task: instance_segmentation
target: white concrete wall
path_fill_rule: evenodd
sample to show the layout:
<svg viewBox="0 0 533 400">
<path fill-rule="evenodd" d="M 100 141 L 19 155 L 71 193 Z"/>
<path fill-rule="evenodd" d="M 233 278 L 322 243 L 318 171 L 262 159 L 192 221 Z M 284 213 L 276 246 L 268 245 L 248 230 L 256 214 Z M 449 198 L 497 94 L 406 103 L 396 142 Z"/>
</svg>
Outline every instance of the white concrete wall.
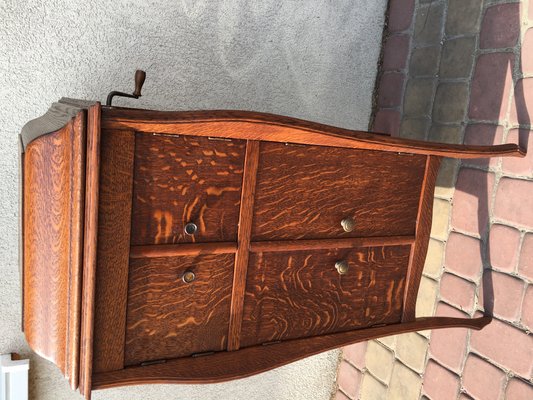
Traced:
<svg viewBox="0 0 533 400">
<path fill-rule="evenodd" d="M 148 1 L 0 0 L 0 353 L 16 351 L 25 354 L 29 353 L 20 330 L 20 292 L 17 262 L 17 134 L 26 121 L 42 114 L 52 102 L 63 96 L 105 101 L 105 97 L 110 90 L 133 90 L 133 74 L 136 68 L 146 69 L 147 75 L 143 98 L 137 102 L 118 99 L 116 105 L 175 110 L 196 109 L 245 109 L 283 114 L 354 129 L 367 129 L 385 11 L 386 0 L 226 1 Z M 94 393 L 94 399 L 292 399 L 328 399 L 334 384 L 337 352 L 329 352 L 255 377 L 217 385 L 163 385 L 116 389 Z M 34 399 L 77 399 L 57 370 L 44 360 L 32 356 L 31 389 Z"/>
</svg>

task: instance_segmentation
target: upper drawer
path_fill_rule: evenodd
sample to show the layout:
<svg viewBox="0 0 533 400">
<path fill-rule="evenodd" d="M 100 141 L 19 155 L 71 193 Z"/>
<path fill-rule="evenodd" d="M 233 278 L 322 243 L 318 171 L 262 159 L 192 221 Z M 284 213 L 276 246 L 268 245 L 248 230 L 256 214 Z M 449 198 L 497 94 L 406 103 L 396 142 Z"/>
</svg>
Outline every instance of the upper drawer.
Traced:
<svg viewBox="0 0 533 400">
<path fill-rule="evenodd" d="M 319 335 L 367 327 L 378 324 L 400 322 L 406 276 L 411 246 L 390 246 L 365 248 L 283 252 L 251 253 L 248 267 L 241 337 L 241 346 L 246 347 L 267 342 Z M 337 269 L 336 262 L 344 263 L 337 266 L 346 268 L 341 275 Z"/>
<path fill-rule="evenodd" d="M 131 245 L 165 244 L 199 242 L 236 241 L 245 148 L 245 141 L 235 140 L 230 141 L 209 139 L 202 137 L 141 134 L 136 134 Z M 192 223 L 198 228 L 193 235 L 185 234 L 185 225 Z"/>
<path fill-rule="evenodd" d="M 252 240 L 315 239 L 350 237 L 405 235 L 414 235 L 419 200 L 426 164 L 426 156 L 373 151 L 314 146 L 297 146 L 263 142 L 261 145 L 252 231 Z M 351 219 L 354 223 L 352 232 L 345 232 L 341 224 L 342 219 Z"/>
</svg>

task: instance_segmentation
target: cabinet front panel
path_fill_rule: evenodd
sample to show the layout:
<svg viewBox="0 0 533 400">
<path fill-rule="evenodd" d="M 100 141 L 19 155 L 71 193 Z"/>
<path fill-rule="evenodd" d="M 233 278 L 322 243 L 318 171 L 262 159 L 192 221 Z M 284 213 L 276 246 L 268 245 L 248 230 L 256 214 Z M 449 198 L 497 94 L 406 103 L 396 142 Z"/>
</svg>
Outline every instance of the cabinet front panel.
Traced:
<svg viewBox="0 0 533 400">
<path fill-rule="evenodd" d="M 187 356 L 197 353 L 222 350 L 226 349 L 229 319 L 234 260 L 234 254 L 211 255 L 151 258 L 152 259 L 132 259 L 130 263 L 126 330 L 125 365 L 133 365 L 152 360 L 169 359 Z"/>
<path fill-rule="evenodd" d="M 245 141 L 236 140 L 228 141 L 189 136 L 144 134 L 138 133 L 136 139 L 132 220 L 132 245 L 140 245 L 228 241 L 236 241 L 245 148 Z M 184 232 L 188 223 L 191 228 L 190 235 Z"/>
<path fill-rule="evenodd" d="M 315 239 L 350 237 L 407 235 L 414 235 L 420 193 L 426 164 L 426 156 L 314 146 L 297 146 L 263 142 L 261 146 L 252 232 L 252 240 Z M 340 223 L 347 219 L 351 225 L 346 232 Z"/>
<path fill-rule="evenodd" d="M 241 338 L 241 346 L 245 347 L 275 341 L 326 334 L 371 326 L 384 323 L 400 323 L 406 275 L 409 258 L 410 246 L 392 246 L 367 248 L 312 251 L 299 251 L 287 253 L 251 253 L 247 277 Z M 341 275 L 335 265 L 339 261 L 347 261 L 348 270 Z"/>
</svg>

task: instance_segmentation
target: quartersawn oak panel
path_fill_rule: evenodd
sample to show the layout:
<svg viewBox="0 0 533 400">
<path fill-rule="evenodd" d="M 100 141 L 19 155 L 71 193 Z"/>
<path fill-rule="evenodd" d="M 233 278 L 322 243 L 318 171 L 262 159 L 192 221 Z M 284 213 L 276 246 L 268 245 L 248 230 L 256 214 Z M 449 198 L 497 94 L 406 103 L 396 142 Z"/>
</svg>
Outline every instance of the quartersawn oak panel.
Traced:
<svg viewBox="0 0 533 400">
<path fill-rule="evenodd" d="M 131 131 L 116 131 L 101 131 L 101 156 L 99 180 L 99 199 L 97 265 L 95 296 L 98 300 L 95 304 L 94 321 L 93 369 L 95 373 L 122 369 L 124 365 L 124 337 L 126 318 L 126 309 L 129 261 L 133 175 L 133 167 L 135 143 L 135 133 Z"/>
<path fill-rule="evenodd" d="M 236 241 L 245 148 L 245 141 L 234 140 L 230 141 L 212 140 L 202 137 L 155 135 L 138 133 L 136 139 L 131 245 L 166 244 L 223 241 Z M 184 226 L 189 222 L 194 222 L 198 227 L 198 232 L 192 236 L 184 234 Z"/>
<path fill-rule="evenodd" d="M 350 249 L 339 249 L 315 251 L 297 251 L 286 253 L 250 253 L 245 296 L 241 338 L 241 347 L 245 347 L 274 341 L 313 336 L 366 327 L 384 323 L 396 323 L 400 321 L 401 316 L 406 274 L 411 246 L 391 246 Z M 334 267 L 337 260 L 347 260 L 350 268 L 347 274 L 341 276 Z"/>
<path fill-rule="evenodd" d="M 424 175 L 426 156 L 314 146 L 289 146 L 281 144 L 262 142 L 261 147 L 252 232 L 252 241 L 291 239 L 317 239 L 351 237 L 392 236 L 414 236 L 420 192 Z M 344 232 L 340 222 L 347 217 L 355 218 L 355 229 L 351 232 Z"/>
<path fill-rule="evenodd" d="M 175 358 L 203 352 L 225 350 L 227 343 L 234 261 L 234 254 L 221 254 L 219 255 L 208 255 L 137 259 L 132 259 L 130 264 L 125 355 L 125 365 L 133 365 L 152 360 Z M 187 284 L 182 281 L 182 276 L 185 271 L 192 271 L 197 277 L 194 281 Z"/>
</svg>

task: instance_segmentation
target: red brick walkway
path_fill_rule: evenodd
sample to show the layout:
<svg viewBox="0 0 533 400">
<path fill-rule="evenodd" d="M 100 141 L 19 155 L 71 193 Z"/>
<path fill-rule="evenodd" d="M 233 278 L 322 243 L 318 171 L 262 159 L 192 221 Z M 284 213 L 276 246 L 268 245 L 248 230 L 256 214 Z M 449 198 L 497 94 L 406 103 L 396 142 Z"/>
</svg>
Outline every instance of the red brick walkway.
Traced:
<svg viewBox="0 0 533 400">
<path fill-rule="evenodd" d="M 533 233 L 533 133 L 531 129 L 533 114 L 533 0 L 512 1 L 480 0 L 391 0 L 388 36 L 384 49 L 383 73 L 378 93 L 378 108 L 373 130 L 419 139 L 476 144 L 519 143 L 528 149 L 528 157 L 467 161 L 440 173 L 441 188 L 449 189 L 449 199 L 436 192 L 439 202 L 452 206 L 449 217 L 440 206 L 434 216 L 434 225 L 445 219 L 444 236 L 432 235 L 444 249 L 441 264 L 436 273 L 425 272 L 438 289 L 435 298 L 435 315 L 475 318 L 484 310 L 494 314 L 493 322 L 481 331 L 458 329 L 437 330 L 428 335 L 414 335 L 408 345 L 424 347 L 421 368 L 402 353 L 399 338 L 352 346 L 345 349 L 338 377 L 339 386 L 338 399 L 472 399 L 533 399 Z M 433 53 L 437 53 L 436 68 L 429 63 Z M 376 361 L 389 367 L 367 365 Z M 415 390 L 409 389 L 419 381 L 422 386 Z M 402 379 L 414 383 L 407 385 L 396 382 Z M 458 47 L 464 50 L 453 53 Z"/>
</svg>

